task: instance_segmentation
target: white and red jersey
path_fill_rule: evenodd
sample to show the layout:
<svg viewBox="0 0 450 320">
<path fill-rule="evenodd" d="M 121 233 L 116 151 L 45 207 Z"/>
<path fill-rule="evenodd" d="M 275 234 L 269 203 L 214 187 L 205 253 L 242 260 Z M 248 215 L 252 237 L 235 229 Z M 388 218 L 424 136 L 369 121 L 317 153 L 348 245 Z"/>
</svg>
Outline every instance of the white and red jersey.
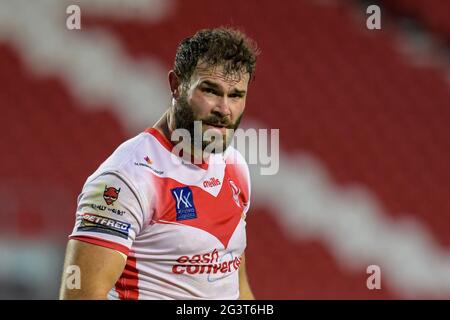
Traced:
<svg viewBox="0 0 450 320">
<path fill-rule="evenodd" d="M 172 145 L 157 129 L 151 128 L 124 143 L 88 178 L 78 199 L 75 227 L 70 238 L 114 249 L 127 255 L 126 266 L 120 278 L 107 296 L 111 299 L 237 299 L 239 295 L 238 269 L 246 246 L 245 216 L 250 205 L 250 178 L 247 164 L 237 150 L 230 146 L 224 154 L 211 154 L 208 163 L 197 165 L 189 163 L 171 153 Z"/>
</svg>

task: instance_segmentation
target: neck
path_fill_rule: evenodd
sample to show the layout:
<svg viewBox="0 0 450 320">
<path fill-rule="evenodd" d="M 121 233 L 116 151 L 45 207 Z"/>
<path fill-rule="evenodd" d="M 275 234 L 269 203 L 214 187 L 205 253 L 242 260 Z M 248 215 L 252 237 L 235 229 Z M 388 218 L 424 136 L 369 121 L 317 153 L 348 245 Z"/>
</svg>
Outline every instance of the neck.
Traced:
<svg viewBox="0 0 450 320">
<path fill-rule="evenodd" d="M 165 136 L 167 140 L 171 141 L 171 136 L 174 129 L 171 128 L 175 128 L 173 121 L 173 116 L 171 116 L 170 110 L 167 110 L 161 117 L 152 127 L 156 129 Z"/>
<path fill-rule="evenodd" d="M 166 139 L 171 142 L 174 146 L 182 142 L 172 142 L 171 138 L 172 134 L 176 127 L 175 120 L 170 108 L 169 108 L 153 126 L 153 128 L 157 129 L 161 134 L 163 134 Z M 199 150 L 195 150 L 192 144 L 189 154 L 183 154 L 183 158 L 192 162 L 193 163 L 202 163 L 204 162 L 202 157 L 203 153 Z M 190 138 L 193 139 L 193 137 Z"/>
</svg>

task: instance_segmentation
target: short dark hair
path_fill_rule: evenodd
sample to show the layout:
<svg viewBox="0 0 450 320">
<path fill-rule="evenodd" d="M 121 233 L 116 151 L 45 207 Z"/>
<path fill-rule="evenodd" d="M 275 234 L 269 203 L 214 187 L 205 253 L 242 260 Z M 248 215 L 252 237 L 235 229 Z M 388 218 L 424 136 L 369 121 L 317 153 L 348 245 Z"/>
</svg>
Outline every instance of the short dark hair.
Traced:
<svg viewBox="0 0 450 320">
<path fill-rule="evenodd" d="M 255 70 L 257 57 L 259 53 L 256 42 L 248 37 L 242 31 L 228 27 L 221 27 L 212 29 L 204 29 L 199 31 L 192 36 L 182 40 L 177 49 L 174 66 L 174 71 L 183 83 L 189 81 L 199 61 L 210 67 L 222 65 L 227 76 L 244 72 L 248 73 L 252 80 Z"/>
</svg>

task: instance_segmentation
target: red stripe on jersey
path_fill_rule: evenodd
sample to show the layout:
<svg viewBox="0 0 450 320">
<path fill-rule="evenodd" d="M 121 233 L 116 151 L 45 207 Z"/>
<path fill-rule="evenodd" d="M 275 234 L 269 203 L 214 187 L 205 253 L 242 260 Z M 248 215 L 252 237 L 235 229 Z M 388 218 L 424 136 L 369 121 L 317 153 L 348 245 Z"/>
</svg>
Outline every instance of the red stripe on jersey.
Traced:
<svg viewBox="0 0 450 320">
<path fill-rule="evenodd" d="M 90 236 L 69 236 L 69 239 L 79 240 L 80 241 L 85 242 L 96 245 L 116 250 L 121 252 L 128 256 L 129 252 L 129 250 L 127 247 L 117 243 L 110 241 Z"/>
<path fill-rule="evenodd" d="M 119 299 L 124 300 L 138 300 L 139 296 L 138 281 L 138 272 L 136 258 L 129 255 L 127 259 L 126 265 L 122 274 L 118 280 L 115 285 L 116 290 L 119 296 Z"/>
<path fill-rule="evenodd" d="M 174 145 L 160 132 L 155 128 L 148 128 L 144 131 L 151 134 L 159 141 L 161 145 L 167 149 L 168 151 L 172 151 L 172 149 Z"/>
</svg>

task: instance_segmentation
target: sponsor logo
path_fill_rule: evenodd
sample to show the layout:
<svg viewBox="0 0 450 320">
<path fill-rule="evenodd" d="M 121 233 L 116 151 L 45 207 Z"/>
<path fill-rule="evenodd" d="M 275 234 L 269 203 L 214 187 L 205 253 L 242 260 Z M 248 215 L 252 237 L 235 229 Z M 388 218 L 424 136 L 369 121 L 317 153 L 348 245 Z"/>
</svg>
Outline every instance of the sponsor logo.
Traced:
<svg viewBox="0 0 450 320">
<path fill-rule="evenodd" d="M 102 205 L 94 204 L 89 205 L 94 209 L 98 211 L 106 211 L 111 212 L 118 215 L 123 216 L 126 212 L 127 211 L 116 209 L 117 208 L 112 208 Z"/>
<path fill-rule="evenodd" d="M 158 170 L 152 167 L 153 161 L 147 156 L 144 157 L 145 163 L 141 162 L 135 162 L 134 165 L 139 166 L 145 167 L 150 169 L 154 172 L 159 175 L 163 175 L 164 173 L 164 171 Z"/>
<path fill-rule="evenodd" d="M 192 190 L 186 186 L 184 187 L 180 187 L 172 189 L 171 188 L 171 192 L 175 202 L 176 214 L 176 219 L 177 221 L 193 219 L 197 218 L 196 209 L 194 203 Z"/>
<path fill-rule="evenodd" d="M 220 180 L 216 178 L 212 177 L 210 179 L 203 182 L 203 185 L 205 188 L 212 187 L 220 186 L 221 184 Z"/>
<path fill-rule="evenodd" d="M 153 163 L 153 162 L 147 155 L 144 159 L 147 163 L 148 165 L 152 165 Z"/>
<path fill-rule="evenodd" d="M 95 232 L 104 233 L 117 236 L 126 239 L 128 238 L 129 229 L 131 225 L 128 223 L 109 218 L 103 217 L 98 215 L 86 213 L 82 215 L 82 221 L 76 231 Z"/>
<path fill-rule="evenodd" d="M 105 191 L 104 189 L 103 197 L 108 206 L 112 204 L 118 199 L 121 188 L 117 189 L 113 187 L 108 187 L 106 184 L 105 186 Z"/>
<path fill-rule="evenodd" d="M 241 205 L 239 200 L 239 196 L 241 192 L 240 188 L 230 179 L 229 180 L 229 185 L 232 191 L 233 198 L 239 208 L 241 208 Z"/>
<path fill-rule="evenodd" d="M 232 252 L 227 253 L 221 258 L 217 249 L 205 254 L 199 254 L 191 256 L 181 256 L 176 260 L 177 264 L 172 265 L 172 273 L 177 274 L 186 274 L 190 275 L 203 274 L 207 274 L 209 280 L 214 275 L 216 275 L 212 281 L 218 280 L 230 275 L 234 272 L 238 270 L 241 263 L 241 257 L 233 257 Z M 227 261 L 223 258 L 228 255 L 230 255 L 231 259 Z"/>
</svg>

